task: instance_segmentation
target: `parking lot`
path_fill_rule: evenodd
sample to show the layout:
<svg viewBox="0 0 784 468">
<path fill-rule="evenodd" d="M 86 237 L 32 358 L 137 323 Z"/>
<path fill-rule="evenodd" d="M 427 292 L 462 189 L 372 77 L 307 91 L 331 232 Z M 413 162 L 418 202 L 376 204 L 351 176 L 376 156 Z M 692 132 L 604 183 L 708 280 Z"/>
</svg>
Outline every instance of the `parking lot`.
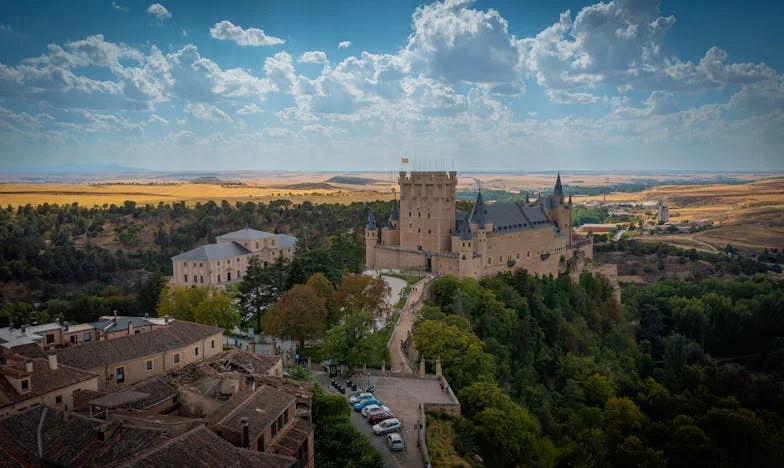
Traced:
<svg viewBox="0 0 784 468">
<path fill-rule="evenodd" d="M 392 453 L 385 445 L 386 437 L 374 435 L 371 427 L 360 413 L 352 410 L 351 422 L 368 437 L 384 458 L 386 467 L 421 467 L 425 466 L 419 447 L 417 446 L 418 436 L 417 424 L 419 423 L 419 403 L 452 403 L 448 393 L 442 392 L 438 380 L 388 376 L 380 377 L 372 376 L 371 383 L 376 385 L 375 396 L 387 406 L 403 424 L 400 432 L 405 448 L 403 452 Z M 367 384 L 367 377 L 361 377 L 361 387 Z M 325 387 L 331 388 L 325 374 Z M 349 392 L 345 395 L 348 399 Z"/>
</svg>

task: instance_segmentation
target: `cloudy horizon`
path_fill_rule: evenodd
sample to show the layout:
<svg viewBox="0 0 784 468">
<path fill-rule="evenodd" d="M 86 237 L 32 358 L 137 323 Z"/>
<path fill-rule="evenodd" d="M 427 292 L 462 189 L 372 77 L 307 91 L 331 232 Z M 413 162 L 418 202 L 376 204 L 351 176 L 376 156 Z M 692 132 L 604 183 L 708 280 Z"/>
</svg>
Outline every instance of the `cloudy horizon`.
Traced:
<svg viewBox="0 0 784 468">
<path fill-rule="evenodd" d="M 616 0 L 608 3 L 566 2 L 562 5 L 492 1 L 451 0 L 421 4 L 405 1 L 387 5 L 296 1 L 284 6 L 239 2 L 233 7 L 182 1 L 146 3 L 120 1 L 80 2 L 82 12 L 67 5 L 41 5 L 48 17 L 30 15 L 36 4 L 10 4 L 0 28 L 0 171 L 62 165 L 117 165 L 159 170 L 387 170 L 397 167 L 400 156 L 453 162 L 459 170 L 629 170 L 781 171 L 784 117 L 784 56 L 770 34 L 784 18 L 780 9 L 751 4 L 711 3 L 727 20 L 704 15 L 700 6 L 650 0 Z M 752 15 L 760 21 L 749 28 L 741 19 Z M 736 31 L 725 31 L 737 19 Z"/>
</svg>

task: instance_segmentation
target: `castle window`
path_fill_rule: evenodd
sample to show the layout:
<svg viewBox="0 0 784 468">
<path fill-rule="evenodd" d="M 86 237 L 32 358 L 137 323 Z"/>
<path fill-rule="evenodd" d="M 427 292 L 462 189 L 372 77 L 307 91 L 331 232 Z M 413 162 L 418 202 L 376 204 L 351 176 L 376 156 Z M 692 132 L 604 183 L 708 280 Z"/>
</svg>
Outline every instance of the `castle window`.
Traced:
<svg viewBox="0 0 784 468">
<path fill-rule="evenodd" d="M 428 213 L 427 218 L 430 219 L 430 213 Z"/>
<path fill-rule="evenodd" d="M 431 230 L 429 228 L 428 230 L 428 234 L 431 234 Z"/>
<path fill-rule="evenodd" d="M 488 259 L 488 265 L 492 264 L 491 263 L 491 259 L 489 257 Z"/>
<path fill-rule="evenodd" d="M 409 210 L 408 216 L 411 217 L 412 215 L 412 214 Z"/>
<path fill-rule="evenodd" d="M 499 257 L 499 263 L 503 262 L 502 261 L 502 257 L 500 255 Z"/>
<path fill-rule="evenodd" d="M 516 258 L 519 259 L 520 258 L 520 254 L 518 253 L 517 252 Z"/>
<path fill-rule="evenodd" d="M 419 212 L 418 215 L 419 218 L 421 218 L 421 212 Z"/>
<path fill-rule="evenodd" d="M 418 228 L 418 232 L 421 233 L 421 228 Z"/>
</svg>

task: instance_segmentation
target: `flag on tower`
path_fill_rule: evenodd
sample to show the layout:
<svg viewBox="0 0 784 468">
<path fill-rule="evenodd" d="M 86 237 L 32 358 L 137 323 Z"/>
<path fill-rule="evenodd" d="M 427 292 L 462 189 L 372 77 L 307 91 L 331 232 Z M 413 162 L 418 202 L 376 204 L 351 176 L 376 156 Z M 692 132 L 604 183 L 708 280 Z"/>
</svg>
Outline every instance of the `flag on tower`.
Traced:
<svg viewBox="0 0 784 468">
<path fill-rule="evenodd" d="M 404 157 L 401 157 L 401 164 L 407 164 L 409 163 L 409 159 Z"/>
</svg>

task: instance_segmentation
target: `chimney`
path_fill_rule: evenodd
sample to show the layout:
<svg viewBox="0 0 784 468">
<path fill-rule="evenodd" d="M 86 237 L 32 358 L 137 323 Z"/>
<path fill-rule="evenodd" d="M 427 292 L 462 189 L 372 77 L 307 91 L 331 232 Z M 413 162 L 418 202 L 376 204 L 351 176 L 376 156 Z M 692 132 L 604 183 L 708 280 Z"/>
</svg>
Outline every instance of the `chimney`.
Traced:
<svg viewBox="0 0 784 468">
<path fill-rule="evenodd" d="M 27 360 L 25 363 L 25 368 L 26 372 L 31 373 L 34 371 L 34 364 L 32 360 Z"/>
<path fill-rule="evenodd" d="M 254 353 L 255 355 L 255 343 L 254 341 L 250 341 L 248 344 L 248 352 L 250 353 Z"/>
<path fill-rule="evenodd" d="M 20 329 L 22 334 L 25 334 L 26 328 L 27 327 L 23 324 L 22 324 Z"/>
<path fill-rule="evenodd" d="M 168 324 L 170 317 L 169 319 L 169 315 L 165 315 L 167 316 L 164 316 L 164 323 L 167 324 Z"/>
<path fill-rule="evenodd" d="M 10 322 L 8 327 L 10 331 L 14 329 L 14 322 Z"/>
<path fill-rule="evenodd" d="M 129 320 L 128 323 L 128 335 L 133 335 L 134 333 L 134 328 L 132 320 Z"/>
<path fill-rule="evenodd" d="M 241 443 L 242 448 L 249 449 L 249 436 L 248 417 L 242 417 L 241 420 L 242 439 Z"/>
<path fill-rule="evenodd" d="M 57 355 L 54 353 L 48 355 L 48 359 L 49 369 L 52 370 L 57 370 L 58 368 L 58 364 Z"/>
<path fill-rule="evenodd" d="M 68 332 L 69 328 L 69 322 L 65 321 L 67 322 L 64 322 L 63 327 L 64 325 L 64 331 L 67 332 Z"/>
<path fill-rule="evenodd" d="M 97 438 L 100 441 L 105 441 L 109 439 L 114 431 L 116 426 L 110 422 L 102 424 L 97 428 L 95 429 Z"/>
<path fill-rule="evenodd" d="M 145 313 L 144 317 L 145 319 L 149 319 L 150 317 L 149 313 Z"/>
</svg>

